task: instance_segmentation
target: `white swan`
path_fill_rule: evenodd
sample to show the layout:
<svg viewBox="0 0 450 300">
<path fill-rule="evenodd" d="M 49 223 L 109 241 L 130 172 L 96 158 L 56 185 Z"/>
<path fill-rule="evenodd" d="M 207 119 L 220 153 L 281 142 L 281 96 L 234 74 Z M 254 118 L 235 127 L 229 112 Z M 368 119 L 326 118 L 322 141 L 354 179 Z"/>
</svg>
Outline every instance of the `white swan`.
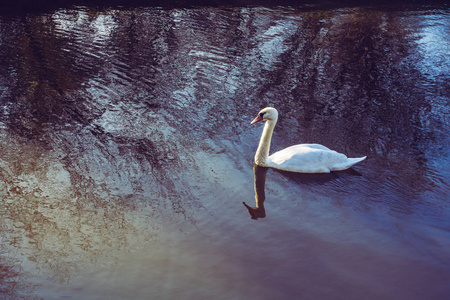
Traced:
<svg viewBox="0 0 450 300">
<path fill-rule="evenodd" d="M 365 159 L 366 156 L 358 158 L 349 158 L 345 155 L 332 150 L 320 144 L 300 144 L 288 147 L 269 156 L 269 152 L 273 131 L 278 118 L 278 113 L 276 109 L 271 107 L 267 107 L 260 111 L 255 119 L 250 123 L 253 124 L 260 121 L 266 121 L 255 157 L 255 163 L 260 166 L 268 167 L 286 171 L 304 173 L 327 173 L 334 171 L 344 170 Z"/>
</svg>

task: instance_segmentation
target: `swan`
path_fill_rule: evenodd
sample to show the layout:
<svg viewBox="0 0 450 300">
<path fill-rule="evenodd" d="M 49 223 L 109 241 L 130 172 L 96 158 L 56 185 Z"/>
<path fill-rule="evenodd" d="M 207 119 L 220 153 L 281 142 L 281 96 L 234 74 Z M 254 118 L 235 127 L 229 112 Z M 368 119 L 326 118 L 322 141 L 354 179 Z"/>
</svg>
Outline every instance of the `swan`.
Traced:
<svg viewBox="0 0 450 300">
<path fill-rule="evenodd" d="M 319 144 L 300 144 L 288 147 L 269 156 L 270 145 L 273 132 L 275 126 L 278 118 L 278 112 L 275 108 L 267 107 L 260 111 L 255 119 L 250 124 L 254 124 L 260 121 L 266 121 L 255 156 L 255 164 L 262 166 L 291 172 L 306 173 L 328 173 L 331 171 L 338 171 L 347 169 L 359 162 L 364 160 L 366 156 L 358 158 L 349 158 L 345 155 L 337 152 Z"/>
</svg>

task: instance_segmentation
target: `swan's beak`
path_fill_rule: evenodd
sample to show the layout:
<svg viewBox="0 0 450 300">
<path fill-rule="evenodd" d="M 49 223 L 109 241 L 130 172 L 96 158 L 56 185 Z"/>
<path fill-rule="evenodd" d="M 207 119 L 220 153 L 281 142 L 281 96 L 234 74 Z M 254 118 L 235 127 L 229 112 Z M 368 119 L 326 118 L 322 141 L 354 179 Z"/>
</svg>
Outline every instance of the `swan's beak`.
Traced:
<svg viewBox="0 0 450 300">
<path fill-rule="evenodd" d="M 264 119 L 258 114 L 258 116 L 250 123 L 253 124 L 262 120 Z"/>
</svg>

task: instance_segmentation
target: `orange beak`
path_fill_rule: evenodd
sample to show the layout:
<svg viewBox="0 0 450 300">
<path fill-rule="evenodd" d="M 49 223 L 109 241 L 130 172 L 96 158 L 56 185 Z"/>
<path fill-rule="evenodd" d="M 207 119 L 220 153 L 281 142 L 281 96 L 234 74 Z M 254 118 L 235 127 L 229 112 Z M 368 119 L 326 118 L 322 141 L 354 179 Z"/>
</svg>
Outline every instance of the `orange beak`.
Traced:
<svg viewBox="0 0 450 300">
<path fill-rule="evenodd" d="M 262 120 L 264 119 L 258 114 L 258 116 L 250 123 L 253 124 Z"/>
</svg>

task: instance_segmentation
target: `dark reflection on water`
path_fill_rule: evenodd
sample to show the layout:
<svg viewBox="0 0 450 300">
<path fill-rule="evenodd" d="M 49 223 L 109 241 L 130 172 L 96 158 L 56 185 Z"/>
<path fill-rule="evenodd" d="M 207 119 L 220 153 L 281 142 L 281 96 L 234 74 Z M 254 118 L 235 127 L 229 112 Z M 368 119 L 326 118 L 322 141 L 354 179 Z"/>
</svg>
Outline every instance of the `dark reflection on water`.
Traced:
<svg viewBox="0 0 450 300">
<path fill-rule="evenodd" d="M 449 125 L 450 75 L 449 12 L 446 5 L 321 6 L 294 6 L 106 7 L 87 6 L 52 8 L 37 13 L 0 14 L 0 195 L 0 295 L 5 297 L 144 298 L 190 298 L 257 299 L 319 299 L 442 298 L 450 293 L 449 236 Z M 320 176 L 269 171 L 270 179 L 265 183 L 266 168 L 250 168 L 261 132 L 248 124 L 256 112 L 268 105 L 276 107 L 281 114 L 272 141 L 272 153 L 295 143 L 319 143 L 355 158 L 366 154 L 369 158 L 352 170 Z M 253 196 L 255 191 L 256 207 L 246 206 L 252 217 L 263 218 L 266 209 L 271 215 L 256 223 L 248 220 L 240 202 Z"/>
<path fill-rule="evenodd" d="M 266 176 L 269 169 L 270 168 L 259 166 L 255 164 L 253 168 L 254 174 L 255 207 L 249 206 L 244 200 L 243 204 L 247 209 L 250 215 L 251 219 L 257 220 L 257 219 L 266 217 L 266 212 L 264 204 L 265 200 L 266 200 L 265 191 Z M 318 185 L 325 184 L 333 180 L 337 180 L 343 176 L 364 176 L 355 169 L 351 168 L 343 171 L 321 174 L 310 174 L 296 173 L 277 170 L 276 171 L 293 181 L 303 185 Z"/>
<path fill-rule="evenodd" d="M 265 186 L 266 176 L 268 169 L 267 167 L 262 167 L 255 164 L 253 168 L 254 172 L 254 182 L 255 198 L 256 206 L 252 207 L 243 202 L 244 206 L 247 208 L 251 218 L 257 220 L 257 219 L 266 217 L 265 209 L 264 205 L 265 199 Z"/>
</svg>

